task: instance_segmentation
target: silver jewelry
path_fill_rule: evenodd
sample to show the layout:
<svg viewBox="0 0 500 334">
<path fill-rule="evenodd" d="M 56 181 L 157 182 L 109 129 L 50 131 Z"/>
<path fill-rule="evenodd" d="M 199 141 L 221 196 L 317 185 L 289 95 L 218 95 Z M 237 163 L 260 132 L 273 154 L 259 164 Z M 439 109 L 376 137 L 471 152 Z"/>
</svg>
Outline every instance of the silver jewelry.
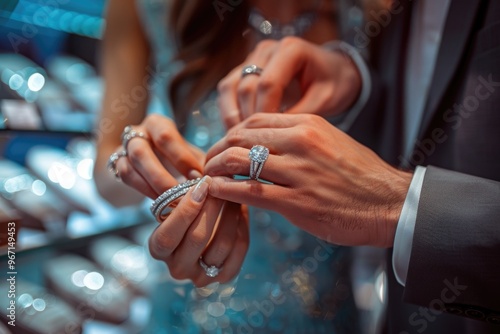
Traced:
<svg viewBox="0 0 500 334">
<path fill-rule="evenodd" d="M 142 132 L 141 132 L 131 129 L 131 130 L 123 133 L 122 136 L 122 146 L 123 146 L 125 150 L 127 150 L 127 146 L 130 140 L 137 137 L 142 138 L 147 140 L 147 139 L 146 135 Z M 126 130 L 131 126 L 128 126 L 124 129 Z"/>
<path fill-rule="evenodd" d="M 118 152 L 115 152 L 112 154 L 110 156 L 107 163 L 107 167 L 108 171 L 112 173 L 115 177 L 116 179 L 120 181 L 121 179 L 118 171 L 116 168 L 116 162 L 117 162 L 119 158 L 127 156 L 127 152 L 124 150 L 122 150 Z"/>
<path fill-rule="evenodd" d="M 289 23 L 283 24 L 277 21 L 270 20 L 266 19 L 256 8 L 251 9 L 248 20 L 249 25 L 264 38 L 279 40 L 287 36 L 302 36 L 314 23 L 317 18 L 317 9 L 320 5 L 318 0 L 315 10 L 308 11 L 298 16 Z"/>
<path fill-rule="evenodd" d="M 198 179 L 189 180 L 183 183 L 181 183 L 169 189 L 159 196 L 151 205 L 150 210 L 155 217 L 158 222 L 162 223 L 170 213 L 172 209 L 176 207 L 179 201 L 178 200 L 188 192 L 190 188 L 198 184 L 201 178 L 196 178 Z"/>
<path fill-rule="evenodd" d="M 263 146 L 259 145 L 254 145 L 251 149 L 249 153 L 250 163 L 250 171 L 249 175 L 250 179 L 257 180 L 263 168 L 265 162 L 269 156 L 269 149 Z"/>
<path fill-rule="evenodd" d="M 242 73 L 242 77 L 244 77 L 251 74 L 259 75 L 262 73 L 263 69 L 255 65 L 251 64 L 244 67 L 243 66 Z"/>
<path fill-rule="evenodd" d="M 207 276 L 213 278 L 217 276 L 222 270 L 222 266 L 221 268 L 219 268 L 213 265 L 211 266 L 207 265 L 203 260 L 201 256 L 199 259 L 199 263 L 202 268 L 204 269 Z"/>
</svg>

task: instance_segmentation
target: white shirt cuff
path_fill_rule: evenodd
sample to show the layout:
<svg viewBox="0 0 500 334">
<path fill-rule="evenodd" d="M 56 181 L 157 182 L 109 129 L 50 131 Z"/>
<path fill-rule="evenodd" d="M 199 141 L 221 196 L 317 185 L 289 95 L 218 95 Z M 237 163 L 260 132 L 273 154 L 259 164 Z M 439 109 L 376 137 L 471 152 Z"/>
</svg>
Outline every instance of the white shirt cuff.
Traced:
<svg viewBox="0 0 500 334">
<path fill-rule="evenodd" d="M 370 96 L 372 85 L 371 75 L 367 65 L 361 53 L 353 46 L 343 41 L 334 40 L 323 44 L 323 48 L 327 49 L 327 50 L 340 52 L 350 57 L 360 73 L 362 85 L 360 94 L 357 100 L 351 108 L 347 111 L 338 116 L 332 118 L 332 123 L 338 123 L 334 121 L 340 118 L 341 120 L 336 126 L 343 131 L 348 131 L 361 111 L 365 106 Z"/>
<path fill-rule="evenodd" d="M 397 280 L 401 285 L 405 286 L 407 277 L 412 246 L 414 231 L 416 222 L 418 206 L 426 168 L 417 165 L 405 200 L 398 223 L 395 236 L 392 261 L 394 273 Z"/>
</svg>

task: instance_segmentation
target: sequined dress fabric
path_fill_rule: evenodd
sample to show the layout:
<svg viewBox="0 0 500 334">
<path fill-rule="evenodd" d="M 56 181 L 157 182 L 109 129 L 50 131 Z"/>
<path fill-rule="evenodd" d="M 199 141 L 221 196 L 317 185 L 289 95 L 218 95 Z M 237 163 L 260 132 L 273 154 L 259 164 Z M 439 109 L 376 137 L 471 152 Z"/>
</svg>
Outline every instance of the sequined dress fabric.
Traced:
<svg viewBox="0 0 500 334">
<path fill-rule="evenodd" d="M 250 207 L 250 246 L 240 274 L 233 282 L 199 289 L 193 287 L 191 283 L 167 278 L 158 284 L 153 297 L 153 313 L 147 333 L 358 333 L 357 314 L 352 295 L 349 276 L 350 252 L 348 248 L 334 246 L 318 239 L 293 226 L 276 213 Z M 169 60 L 172 53 L 167 33 L 166 20 L 167 5 L 165 0 L 137 0 L 138 9 L 144 23 L 144 29 L 149 37 L 154 56 L 155 65 L 163 74 L 173 70 Z M 185 131 L 185 138 L 205 151 L 225 134 L 213 93 L 201 106 L 197 112 L 193 112 L 188 119 Z M 172 115 L 166 96 L 168 80 L 162 79 L 153 89 L 154 98 L 149 111 Z"/>
</svg>

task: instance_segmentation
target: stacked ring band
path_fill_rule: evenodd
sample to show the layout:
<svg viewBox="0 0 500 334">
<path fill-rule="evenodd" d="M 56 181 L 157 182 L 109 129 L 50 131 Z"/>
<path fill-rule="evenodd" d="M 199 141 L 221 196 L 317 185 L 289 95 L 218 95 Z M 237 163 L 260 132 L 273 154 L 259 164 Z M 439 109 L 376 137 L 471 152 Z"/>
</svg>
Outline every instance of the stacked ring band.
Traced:
<svg viewBox="0 0 500 334">
<path fill-rule="evenodd" d="M 173 208 L 177 207 L 178 200 L 188 192 L 190 188 L 198 184 L 201 178 L 196 178 L 198 179 L 189 180 L 183 183 L 181 183 L 169 189 L 159 196 L 151 205 L 150 209 L 156 220 L 160 223 L 164 221 Z"/>
<path fill-rule="evenodd" d="M 244 77 L 251 74 L 259 75 L 262 73 L 263 69 L 257 66 L 252 64 L 253 65 L 248 65 L 242 68 L 242 77 Z"/>
<path fill-rule="evenodd" d="M 257 180 L 269 155 L 269 149 L 263 146 L 259 145 L 254 145 L 251 149 L 249 153 L 250 163 L 250 171 L 249 175 L 250 179 Z"/>
<path fill-rule="evenodd" d="M 127 153 L 125 150 L 121 150 L 121 151 L 111 154 L 108 160 L 107 165 L 107 169 L 114 175 L 117 180 L 120 180 L 120 177 L 118 172 L 116 168 L 116 163 L 119 158 L 124 157 L 128 154 Z"/>
</svg>

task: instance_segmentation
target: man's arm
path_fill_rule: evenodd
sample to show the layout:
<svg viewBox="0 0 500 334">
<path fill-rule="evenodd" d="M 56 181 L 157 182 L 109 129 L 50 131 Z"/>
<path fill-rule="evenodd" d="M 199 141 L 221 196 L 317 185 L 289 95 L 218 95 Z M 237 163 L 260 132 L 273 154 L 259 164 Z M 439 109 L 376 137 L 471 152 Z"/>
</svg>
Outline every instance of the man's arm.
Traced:
<svg viewBox="0 0 500 334">
<path fill-rule="evenodd" d="M 412 249 L 404 294 L 404 301 L 442 311 L 449 312 L 494 323 L 500 323 L 500 290 L 498 286 L 500 279 L 500 182 L 484 179 L 430 166 L 425 173 L 417 215 Z"/>
</svg>

